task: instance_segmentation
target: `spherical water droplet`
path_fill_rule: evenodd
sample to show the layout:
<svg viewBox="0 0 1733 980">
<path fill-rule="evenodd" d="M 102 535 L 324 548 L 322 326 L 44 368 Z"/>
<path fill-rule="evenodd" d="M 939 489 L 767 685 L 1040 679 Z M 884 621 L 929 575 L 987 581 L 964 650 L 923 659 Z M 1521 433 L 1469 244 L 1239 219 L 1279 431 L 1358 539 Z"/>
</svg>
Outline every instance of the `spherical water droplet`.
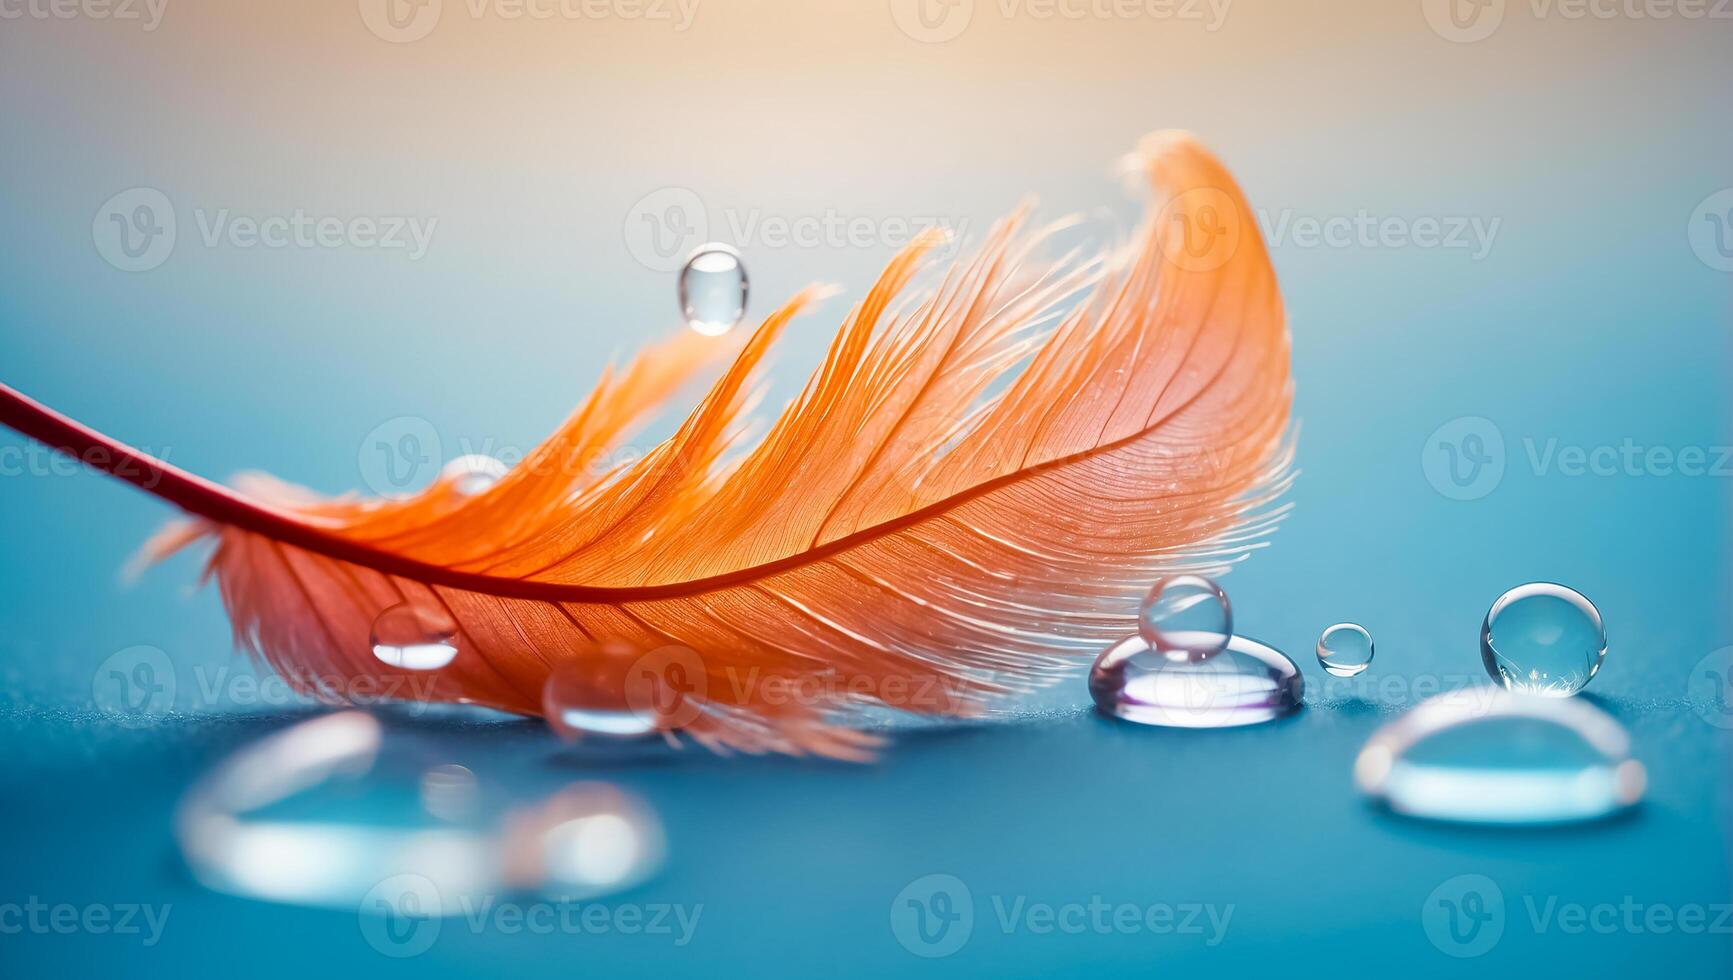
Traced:
<svg viewBox="0 0 1733 980">
<path fill-rule="evenodd" d="M 1565 586 L 1545 582 L 1524 584 L 1506 592 L 1495 601 L 1487 613 L 1481 631 L 1482 661 L 1492 678 L 1515 692 L 1554 697 L 1568 697 L 1580 691 L 1598 671 L 1606 654 L 1607 638 L 1600 612 L 1585 596 Z"/>
<path fill-rule="evenodd" d="M 1340 677 L 1350 677 L 1358 675 L 1370 665 L 1374 654 L 1373 640 L 1369 632 L 1361 626 L 1351 623 L 1339 623 L 1326 628 L 1317 641 L 1316 651 L 1319 662 L 1328 673 Z"/>
<path fill-rule="evenodd" d="M 1587 701 L 1525 697 L 1491 686 L 1450 692 L 1430 699 L 1375 732 L 1355 762 L 1355 781 L 1363 792 L 1396 812 L 1413 817 L 1468 823 L 1529 824 L 1590 820 L 1615 814 L 1639 802 L 1646 788 L 1646 769 L 1630 756 L 1630 737 L 1616 720 Z"/>
<path fill-rule="evenodd" d="M 684 316 L 691 329 L 708 336 L 720 336 L 734 327 L 744 316 L 750 283 L 740 255 L 735 249 L 721 243 L 709 243 L 700 246 L 691 253 L 680 273 L 678 283 L 679 302 Z"/>
<path fill-rule="evenodd" d="M 587 738 L 634 739 L 651 735 L 657 731 L 657 718 L 653 713 L 637 711 L 630 706 L 609 698 L 602 693 L 608 686 L 601 684 L 596 672 L 573 665 L 556 668 L 545 683 L 543 693 L 544 715 L 549 726 L 564 740 L 574 742 Z"/>
<path fill-rule="evenodd" d="M 421 777 L 420 794 L 423 807 L 430 815 L 452 822 L 462 822 L 475 814 L 479 804 L 478 784 L 473 771 L 464 766 L 455 764 L 441 764 L 428 769 Z"/>
<path fill-rule="evenodd" d="M 458 654 L 458 626 L 449 614 L 440 608 L 405 602 L 388 608 L 381 612 L 373 622 L 370 634 L 370 644 L 377 659 L 389 666 L 412 670 L 434 670 L 447 666 Z"/>
<path fill-rule="evenodd" d="M 462 496 L 474 496 L 488 490 L 506 474 L 508 468 L 499 460 L 486 454 L 469 454 L 454 458 L 442 468 L 440 476 L 441 481 L 449 481 L 453 491 Z"/>
<path fill-rule="evenodd" d="M 1233 634 L 1231 608 L 1223 590 L 1212 580 L 1196 575 L 1177 575 L 1158 580 L 1139 609 L 1139 633 L 1148 645 L 1171 660 L 1197 662 L 1210 658 L 1225 648 Z"/>
<path fill-rule="evenodd" d="M 1261 723 L 1291 714 L 1302 705 L 1303 681 L 1296 665 L 1280 651 L 1247 637 L 1233 636 L 1219 654 L 1202 661 L 1175 660 L 1152 649 L 1140 636 L 1131 636 L 1105 651 L 1093 665 L 1089 679 L 1090 692 L 1099 710 L 1111 716 L 1147 725 L 1192 728 L 1219 728 Z"/>
</svg>

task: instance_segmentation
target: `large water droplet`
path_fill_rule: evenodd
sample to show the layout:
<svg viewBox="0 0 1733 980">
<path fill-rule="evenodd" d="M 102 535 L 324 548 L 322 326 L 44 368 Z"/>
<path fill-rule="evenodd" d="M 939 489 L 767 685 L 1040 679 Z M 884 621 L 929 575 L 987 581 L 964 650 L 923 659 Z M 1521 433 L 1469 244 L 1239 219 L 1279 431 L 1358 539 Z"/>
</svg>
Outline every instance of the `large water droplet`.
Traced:
<svg viewBox="0 0 1733 980">
<path fill-rule="evenodd" d="M 721 243 L 709 243 L 700 246 L 691 253 L 679 275 L 678 286 L 679 302 L 684 316 L 691 329 L 708 336 L 720 336 L 734 327 L 744 316 L 749 290 L 749 281 L 740 255 L 735 249 Z"/>
<path fill-rule="evenodd" d="M 1645 767 L 1630 757 L 1630 739 L 1617 721 L 1587 701 L 1537 698 L 1486 686 L 1447 693 L 1428 700 L 1376 732 L 1355 761 L 1355 779 L 1362 791 L 1396 812 L 1415 817 L 1468 823 L 1527 824 L 1590 820 L 1615 814 L 1639 802 L 1647 785 Z"/>
<path fill-rule="evenodd" d="M 484 454 L 469 454 L 454 458 L 442 468 L 440 476 L 441 481 L 449 481 L 452 491 L 462 496 L 474 496 L 488 490 L 508 472 L 505 464 L 494 457 Z"/>
<path fill-rule="evenodd" d="M 1481 630 L 1482 661 L 1492 678 L 1515 692 L 1554 697 L 1575 695 L 1598 672 L 1606 653 L 1607 637 L 1600 613 L 1586 597 L 1566 586 L 1542 582 L 1522 585 L 1505 592 L 1490 606 Z"/>
<path fill-rule="evenodd" d="M 1317 641 L 1316 651 L 1319 662 L 1329 674 L 1340 677 L 1353 677 L 1365 670 L 1372 661 L 1374 653 L 1373 639 L 1368 631 L 1355 623 L 1338 623 L 1325 629 Z"/>
<path fill-rule="evenodd" d="M 1197 575 L 1176 575 L 1157 580 L 1139 610 L 1139 633 L 1148 645 L 1171 660 L 1196 662 L 1208 659 L 1224 649 L 1233 635 L 1231 608 L 1225 593 L 1214 581 Z"/>
<path fill-rule="evenodd" d="M 408 602 L 388 607 L 378 615 L 371 627 L 370 644 L 377 659 L 390 666 L 411 670 L 435 670 L 449 665 L 459 652 L 457 623 L 443 609 Z"/>
<path fill-rule="evenodd" d="M 586 738 L 635 739 L 653 734 L 658 729 L 654 713 L 638 711 L 610 700 L 602 695 L 603 686 L 591 672 L 569 665 L 554 670 L 545 683 L 543 693 L 544 716 L 550 728 L 565 741 L 578 741 Z"/>
<path fill-rule="evenodd" d="M 1289 715 L 1302 705 L 1303 683 L 1298 667 L 1280 651 L 1247 637 L 1232 636 L 1221 653 L 1200 662 L 1173 659 L 1154 650 L 1139 636 L 1129 637 L 1108 649 L 1097 659 L 1090 673 L 1089 686 L 1096 705 L 1105 714 L 1142 724 L 1189 728 L 1221 728 L 1260 723 Z"/>
</svg>

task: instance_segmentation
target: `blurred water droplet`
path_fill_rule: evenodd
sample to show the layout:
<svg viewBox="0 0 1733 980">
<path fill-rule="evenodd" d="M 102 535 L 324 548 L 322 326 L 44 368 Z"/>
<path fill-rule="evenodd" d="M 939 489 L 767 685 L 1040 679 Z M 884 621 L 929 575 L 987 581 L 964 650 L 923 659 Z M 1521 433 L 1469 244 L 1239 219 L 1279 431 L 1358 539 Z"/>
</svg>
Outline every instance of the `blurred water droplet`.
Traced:
<svg viewBox="0 0 1733 980">
<path fill-rule="evenodd" d="M 662 827 L 653 810 L 636 797 L 608 783 L 585 782 L 572 785 L 536 807 L 514 816 L 507 822 L 506 845 L 507 878 L 522 887 L 534 887 L 546 894 L 578 899 L 627 888 L 642 881 L 661 868 L 665 846 Z"/>
<path fill-rule="evenodd" d="M 1515 692 L 1564 698 L 1578 693 L 1600 669 L 1606 653 L 1607 639 L 1602 617 L 1594 605 L 1580 593 L 1559 584 L 1539 582 L 1522 585 L 1505 592 L 1490 606 L 1481 630 L 1482 661 L 1491 678 Z"/>
<path fill-rule="evenodd" d="M 423 774 L 420 787 L 420 795 L 423 806 L 430 815 L 454 822 L 462 822 L 474 816 L 479 806 L 478 784 L 473 771 L 461 765 L 445 764 L 431 768 Z"/>
<path fill-rule="evenodd" d="M 1131 636 L 1110 648 L 1097 659 L 1090 673 L 1089 688 L 1099 710 L 1111 716 L 1146 725 L 1192 728 L 1225 728 L 1265 722 L 1291 714 L 1302 705 L 1303 681 L 1296 665 L 1280 651 L 1247 637 L 1232 636 L 1223 651 L 1201 662 L 1174 660 L 1154 650 L 1139 636 Z"/>
<path fill-rule="evenodd" d="M 1446 693 L 1428 700 L 1376 732 L 1355 760 L 1355 781 L 1362 791 L 1394 812 L 1416 817 L 1463 823 L 1528 824 L 1592 820 L 1616 814 L 1640 802 L 1646 787 L 1646 769 L 1630 756 L 1630 738 L 1617 721 L 1587 701 L 1534 697 L 1487 686 Z"/>
<path fill-rule="evenodd" d="M 740 255 L 735 249 L 720 243 L 709 243 L 700 246 L 691 253 L 679 275 L 678 288 L 680 308 L 690 328 L 706 336 L 720 336 L 734 327 L 744 317 L 749 291 L 749 280 Z"/>
<path fill-rule="evenodd" d="M 1205 577 L 1194 575 L 1176 575 L 1157 580 L 1139 610 L 1139 633 L 1148 645 L 1169 659 L 1196 662 L 1210 658 L 1226 647 L 1232 634 L 1232 612 L 1226 594 L 1217 583 Z"/>
<path fill-rule="evenodd" d="M 390 666 L 411 670 L 432 670 L 446 667 L 458 654 L 458 626 L 451 616 L 442 609 L 415 603 L 400 603 L 384 610 L 376 617 L 370 632 L 370 644 L 377 659 Z"/>
<path fill-rule="evenodd" d="M 1325 629 L 1318 639 L 1316 649 L 1318 660 L 1328 673 L 1340 677 L 1353 677 L 1364 671 L 1372 661 L 1374 653 L 1373 639 L 1366 629 L 1354 623 L 1338 623 Z"/>
<path fill-rule="evenodd" d="M 441 470 L 440 479 L 449 482 L 452 491 L 461 496 L 475 496 L 491 488 L 507 473 L 507 468 L 503 462 L 491 456 L 483 454 L 468 454 L 451 459 Z"/>
<path fill-rule="evenodd" d="M 565 741 L 573 742 L 592 737 L 616 739 L 637 739 L 653 734 L 657 731 L 656 715 L 608 700 L 602 693 L 602 688 L 593 673 L 568 664 L 553 671 L 544 685 L 543 696 L 544 716 L 550 728 Z"/>
</svg>

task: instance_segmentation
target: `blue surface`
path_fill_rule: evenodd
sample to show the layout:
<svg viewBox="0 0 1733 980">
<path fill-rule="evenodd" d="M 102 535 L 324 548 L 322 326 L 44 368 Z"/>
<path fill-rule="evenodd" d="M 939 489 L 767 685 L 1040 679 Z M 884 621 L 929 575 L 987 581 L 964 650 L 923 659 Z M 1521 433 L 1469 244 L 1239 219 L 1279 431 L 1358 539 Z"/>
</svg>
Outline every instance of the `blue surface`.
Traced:
<svg viewBox="0 0 1733 980">
<path fill-rule="evenodd" d="M 1185 124 L 1209 137 L 1260 205 L 1299 216 L 1473 216 L 1501 221 L 1492 251 L 1275 244 L 1293 329 L 1301 471 L 1290 521 L 1226 582 L 1241 631 L 1287 649 L 1307 672 L 1310 705 L 1298 718 L 1223 733 L 1136 730 L 1093 715 L 1080 677 L 1004 723 L 903 734 L 875 767 L 659 753 L 572 757 L 531 723 L 478 728 L 395 722 L 391 735 L 473 769 L 500 793 L 527 799 L 577 778 L 604 777 L 646 797 L 668 825 L 668 869 L 620 901 L 704 906 L 690 944 L 645 935 L 514 935 L 448 921 L 432 951 L 403 961 L 377 955 L 349 913 L 267 905 L 208 892 L 189 878 L 169 833 L 174 802 L 217 759 L 309 710 L 196 699 L 195 673 L 239 669 L 215 595 L 191 590 L 197 563 L 178 558 L 127 589 L 116 569 L 169 513 L 142 495 L 96 476 L 58 473 L 15 436 L 0 433 L 0 746 L 0 903 L 171 904 L 160 942 L 80 931 L 0 934 L 0 975 L 253 976 L 657 975 L 675 971 L 789 977 L 935 974 L 1480 975 L 1727 976 L 1733 934 L 1537 928 L 1529 907 L 1726 905 L 1729 895 L 1727 728 L 1690 683 L 1732 639 L 1729 471 L 1693 477 L 1653 464 L 1573 477 L 1560 447 L 1698 447 L 1712 464 L 1733 440 L 1727 385 L 1732 277 L 1694 255 L 1686 231 L 1699 201 L 1733 183 L 1733 133 L 1725 124 L 1730 23 L 1535 23 L 1524 13 L 1483 45 L 1448 45 L 1404 5 L 1346 5 L 1339 23 L 1291 25 L 1284 5 L 1246 3 L 1195 64 L 1170 34 L 1121 49 L 1101 24 L 1053 35 L 1069 74 L 1033 92 L 1042 47 L 987 23 L 952 46 L 915 46 L 863 12 L 859 56 L 783 44 L 770 9 L 699 27 L 673 60 L 755 115 L 744 133 L 699 119 L 707 154 L 632 120 L 686 118 L 649 67 L 582 68 L 604 41 L 575 41 L 562 75 L 464 75 L 479 93 L 462 102 L 434 48 L 333 47 L 338 69 L 397 61 L 342 93 L 280 86 L 307 66 L 259 35 L 245 47 L 198 46 L 201 3 L 178 9 L 154 48 L 81 25 L 1 23 L 0 378 L 88 422 L 215 478 L 256 466 L 330 492 L 359 487 L 358 445 L 380 421 L 426 417 L 448 449 L 527 446 L 554 424 L 611 355 L 669 327 L 673 284 L 625 255 L 619 219 L 645 191 L 682 182 L 777 213 L 901 207 L 966 215 L 976 231 L 1033 188 L 1059 208 L 1108 205 L 1131 215 L 1101 168 L 1146 129 Z M 1376 814 L 1351 789 L 1351 759 L 1375 727 L 1423 694 L 1482 678 L 1475 632 L 1499 592 L 1533 578 L 1569 583 L 1600 606 L 1612 645 L 1588 693 L 1629 728 L 1652 785 L 1637 814 L 1602 826 L 1510 832 L 1428 826 Z M 105 265 L 91 245 L 91 216 L 110 193 L 146 183 L 183 202 L 350 213 L 428 210 L 449 230 L 419 264 L 345 252 L 182 248 L 160 270 L 128 276 Z M 1085 904 L 1232 906 L 1224 936 L 1002 931 L 996 906 Z M 142 643 L 167 651 L 178 675 L 178 715 L 149 729 L 123 728 L 91 706 L 93 674 L 112 653 Z M 925 960 L 898 943 L 892 900 L 928 874 L 954 875 L 971 893 L 974 931 L 954 956 Z M 813 277 L 840 280 L 856 295 L 889 248 L 784 250 L 744 244 L 757 312 Z M 1460 875 L 1486 875 L 1504 897 L 1504 930 L 1493 947 L 1466 960 L 1428 938 L 1426 912 Z M 1490 419 L 1506 449 L 1498 482 L 1452 484 L 1432 433 L 1459 418 Z M 813 78 L 824 100 L 907 84 L 895 124 L 833 127 L 834 106 L 779 102 L 789 77 Z M 1346 618 L 1372 630 L 1379 656 L 1359 680 L 1328 682 L 1308 653 L 1320 628 Z M 796 328 L 775 394 L 791 394 L 839 315 L 836 307 Z M 488 128 L 487 121 L 550 86 L 570 103 Z M 779 143 L 770 124 L 821 127 L 820 147 Z M 943 144 L 963 115 L 985 127 Z M 620 109 L 593 93 L 620 78 Z M 1028 133 L 1046 126 L 1059 138 L 1030 150 Z M 417 84 L 452 97 L 411 104 Z"/>
</svg>

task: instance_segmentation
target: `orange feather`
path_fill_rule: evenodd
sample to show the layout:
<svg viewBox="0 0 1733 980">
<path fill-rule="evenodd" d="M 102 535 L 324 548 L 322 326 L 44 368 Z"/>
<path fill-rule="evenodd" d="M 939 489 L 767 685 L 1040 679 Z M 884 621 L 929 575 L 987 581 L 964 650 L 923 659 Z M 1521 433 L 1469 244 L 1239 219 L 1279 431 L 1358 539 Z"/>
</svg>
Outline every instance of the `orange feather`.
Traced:
<svg viewBox="0 0 1733 980">
<path fill-rule="evenodd" d="M 380 611 L 407 600 L 454 622 L 460 654 L 439 674 L 431 696 L 538 715 L 551 673 L 584 704 L 607 711 L 654 701 L 656 726 L 713 748 L 867 758 L 876 740 L 850 726 L 862 708 L 884 706 L 927 715 L 975 715 L 998 698 L 1045 684 L 1132 629 L 1137 599 L 1154 577 L 1182 570 L 1217 573 L 1246 552 L 1281 512 L 1268 506 L 1288 482 L 1289 354 L 1281 297 L 1248 204 L 1223 165 L 1186 134 L 1148 136 L 1134 157 L 1155 195 L 1135 238 L 1104 256 L 1041 262 L 1021 212 L 997 225 L 975 258 L 949 270 L 936 288 L 899 303 L 937 237 L 925 236 L 898 255 L 847 319 L 808 386 L 753 446 L 741 442 L 757 370 L 784 326 L 818 297 L 808 289 L 764 321 L 676 433 L 641 459 L 598 476 L 580 463 L 617 442 L 727 342 L 685 335 L 651 350 L 603 382 L 551 438 L 491 488 L 466 498 L 443 480 L 408 500 L 323 499 L 262 476 L 246 477 L 237 495 L 138 455 L 159 479 L 149 487 L 195 515 L 148 547 L 158 557 L 202 538 L 216 543 L 210 564 L 241 644 L 301 687 L 334 697 L 405 674 L 373 656 L 368 630 Z M 74 452 L 101 438 L 7 390 L 0 420 Z"/>
</svg>

